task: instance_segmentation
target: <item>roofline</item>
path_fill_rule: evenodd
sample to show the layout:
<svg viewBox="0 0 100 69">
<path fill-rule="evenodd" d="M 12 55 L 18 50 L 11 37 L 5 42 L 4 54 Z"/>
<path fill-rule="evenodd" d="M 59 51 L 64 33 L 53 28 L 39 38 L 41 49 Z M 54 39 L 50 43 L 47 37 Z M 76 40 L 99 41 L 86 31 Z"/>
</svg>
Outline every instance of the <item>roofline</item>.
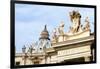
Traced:
<svg viewBox="0 0 100 69">
<path fill-rule="evenodd" d="M 56 48 L 54 47 L 58 47 L 68 45 L 75 44 L 88 41 L 94 40 L 94 35 L 92 35 L 87 37 L 76 39 L 70 40 L 62 42 L 57 43 L 52 46 L 52 47 Z"/>
</svg>

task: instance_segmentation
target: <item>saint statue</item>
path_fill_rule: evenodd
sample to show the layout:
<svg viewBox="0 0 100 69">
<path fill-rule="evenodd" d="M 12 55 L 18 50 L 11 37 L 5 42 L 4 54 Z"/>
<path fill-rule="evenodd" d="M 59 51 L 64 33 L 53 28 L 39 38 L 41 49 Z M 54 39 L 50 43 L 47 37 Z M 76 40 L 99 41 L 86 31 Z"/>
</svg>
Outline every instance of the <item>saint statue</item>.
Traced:
<svg viewBox="0 0 100 69">
<path fill-rule="evenodd" d="M 90 28 L 90 23 L 89 25 L 90 21 L 89 23 L 89 19 L 90 18 L 86 17 L 85 22 L 84 30 L 89 30 Z"/>
<path fill-rule="evenodd" d="M 59 24 L 61 25 L 58 27 L 58 32 L 60 35 L 64 35 L 64 25 L 65 25 L 63 21 Z"/>
<path fill-rule="evenodd" d="M 70 18 L 72 22 L 72 27 L 71 25 L 70 29 L 72 33 L 77 33 L 79 31 L 80 25 L 80 20 L 81 16 L 79 12 L 77 11 L 73 11 L 71 12 L 70 13 Z"/>
<path fill-rule="evenodd" d="M 57 29 L 55 27 L 52 34 L 52 40 L 55 42 L 57 42 Z"/>
</svg>

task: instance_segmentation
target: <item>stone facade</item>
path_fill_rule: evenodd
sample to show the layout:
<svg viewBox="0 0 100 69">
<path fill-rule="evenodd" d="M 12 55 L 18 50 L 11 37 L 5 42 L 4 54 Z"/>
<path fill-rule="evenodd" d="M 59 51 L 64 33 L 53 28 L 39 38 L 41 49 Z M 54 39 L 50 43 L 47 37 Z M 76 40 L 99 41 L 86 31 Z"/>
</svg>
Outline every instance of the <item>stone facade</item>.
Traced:
<svg viewBox="0 0 100 69">
<path fill-rule="evenodd" d="M 94 57 L 92 53 L 94 53 L 92 50 L 95 48 L 91 49 L 92 44 L 91 46 L 92 42 L 93 44 L 94 39 L 94 35 L 91 35 L 91 36 L 83 38 L 82 40 L 82 38 L 68 41 L 57 43 L 59 44 L 55 44 L 52 46 L 53 47 L 48 49 L 47 48 L 46 53 L 42 53 L 44 52 L 37 54 L 32 54 L 32 55 L 30 58 L 27 54 L 25 59 L 25 57 L 22 57 L 25 55 L 21 53 L 18 54 L 17 52 L 15 60 L 16 64 L 18 62 L 20 62 L 20 65 L 24 65 L 25 63 L 25 65 L 38 64 L 46 64 L 57 63 L 61 63 L 65 61 L 67 62 L 67 60 L 70 60 L 78 58 L 84 58 L 83 62 L 90 62 L 95 60 L 90 58 L 92 57 L 92 58 Z M 79 62 L 82 60 L 79 60 L 75 62 Z"/>
<path fill-rule="evenodd" d="M 53 34 L 51 39 L 51 43 L 50 45 L 49 37 L 49 33 L 46 28 L 46 25 L 43 31 L 41 32 L 40 43 L 42 40 L 43 44 L 40 45 L 39 48 L 43 49 L 38 52 L 24 53 L 16 53 L 15 56 L 15 65 L 26 65 L 43 64 L 47 64 L 62 63 L 66 63 L 70 62 L 72 63 L 77 62 L 75 63 L 82 62 L 90 62 L 95 60 L 95 54 L 94 56 L 95 50 L 95 46 L 93 46 L 94 42 L 94 34 L 91 34 L 90 29 L 88 17 L 87 19 L 86 17 L 85 24 L 86 22 L 85 26 L 81 26 L 81 20 L 80 22 L 81 16 L 81 14 L 80 13 L 76 11 L 72 11 L 71 13 L 70 11 L 70 17 L 72 22 L 72 26 L 70 28 L 69 32 L 67 32 L 67 33 L 63 31 L 65 23 L 63 22 L 62 21 L 59 27 L 54 29 Z M 46 45 L 50 47 L 41 46 L 46 43 L 49 43 L 49 45 Z"/>
</svg>

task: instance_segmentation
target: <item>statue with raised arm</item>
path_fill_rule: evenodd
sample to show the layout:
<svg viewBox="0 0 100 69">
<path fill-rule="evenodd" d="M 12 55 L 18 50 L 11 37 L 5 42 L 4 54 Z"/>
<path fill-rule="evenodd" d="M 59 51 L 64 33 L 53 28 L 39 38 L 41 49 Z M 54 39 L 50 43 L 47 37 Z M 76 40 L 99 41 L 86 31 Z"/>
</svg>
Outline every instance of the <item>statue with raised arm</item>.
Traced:
<svg viewBox="0 0 100 69">
<path fill-rule="evenodd" d="M 74 11 L 70 12 L 70 17 L 72 24 L 72 26 L 70 28 L 70 32 L 75 33 L 77 33 L 79 31 L 80 25 L 81 24 L 80 21 L 81 16 L 79 12 L 77 11 Z"/>
</svg>

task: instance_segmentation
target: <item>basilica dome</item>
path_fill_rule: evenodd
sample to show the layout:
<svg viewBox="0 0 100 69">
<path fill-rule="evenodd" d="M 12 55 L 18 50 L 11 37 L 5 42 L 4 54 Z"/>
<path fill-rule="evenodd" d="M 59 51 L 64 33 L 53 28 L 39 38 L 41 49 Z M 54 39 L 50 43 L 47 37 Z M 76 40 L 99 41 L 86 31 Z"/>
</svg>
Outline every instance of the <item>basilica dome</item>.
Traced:
<svg viewBox="0 0 100 69">
<path fill-rule="evenodd" d="M 50 41 L 49 36 L 49 31 L 48 33 L 47 28 L 45 24 L 44 30 L 41 32 L 40 36 L 41 35 L 40 39 L 49 39 Z"/>
</svg>

